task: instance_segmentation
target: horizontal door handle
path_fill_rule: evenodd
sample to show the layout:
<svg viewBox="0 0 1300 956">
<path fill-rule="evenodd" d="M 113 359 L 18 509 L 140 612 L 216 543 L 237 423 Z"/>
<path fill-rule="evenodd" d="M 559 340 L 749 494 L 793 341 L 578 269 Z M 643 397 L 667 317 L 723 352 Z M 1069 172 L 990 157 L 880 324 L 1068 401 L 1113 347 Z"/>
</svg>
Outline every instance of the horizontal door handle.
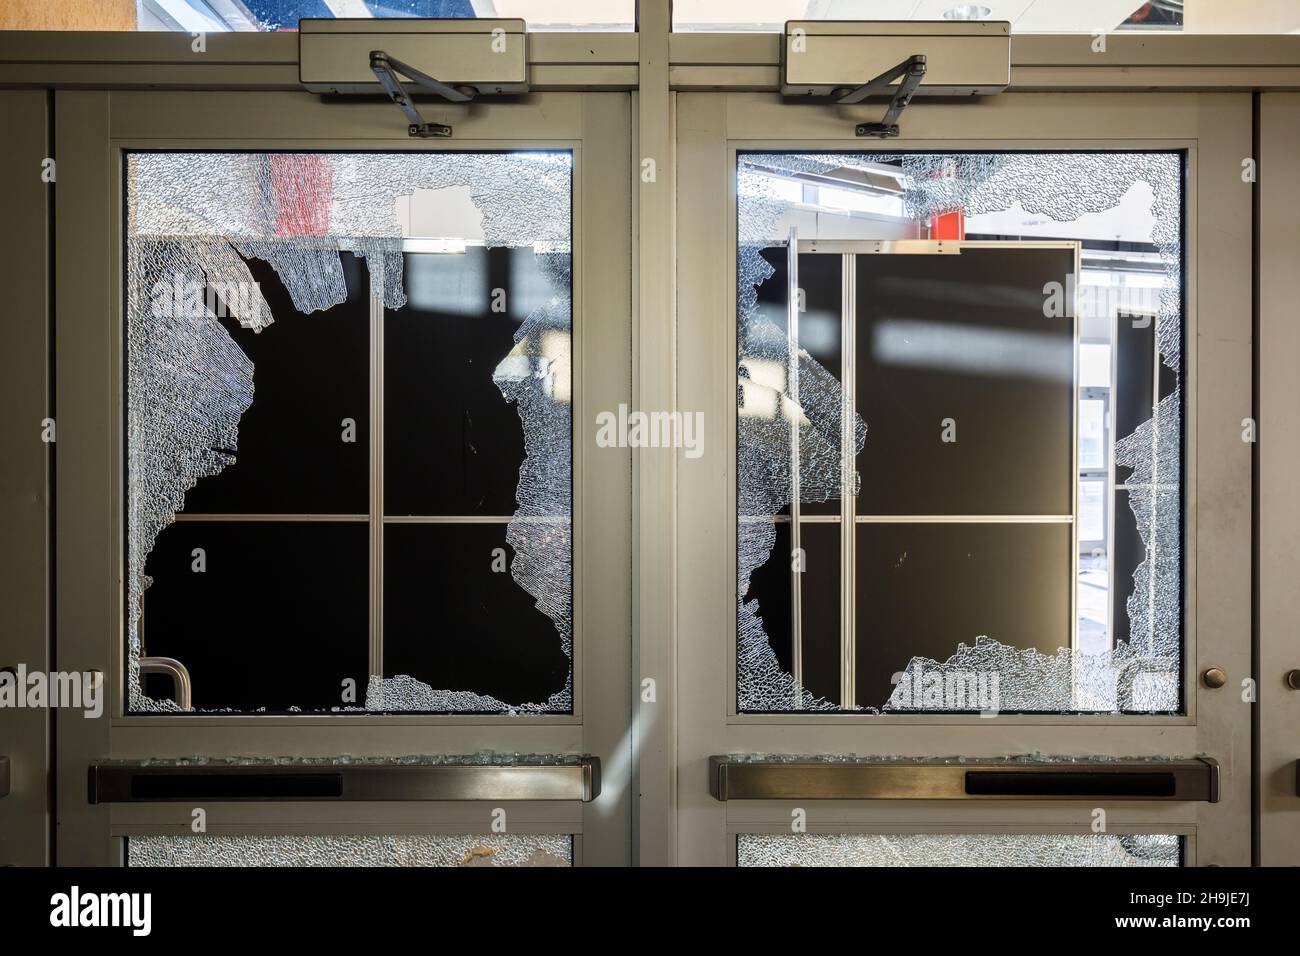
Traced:
<svg viewBox="0 0 1300 956">
<path fill-rule="evenodd" d="M 710 791 L 717 800 L 769 799 L 792 800 L 931 799 L 1002 799 L 1077 800 L 1096 799 L 1218 802 L 1219 796 L 1219 766 L 1210 758 L 1158 760 L 1030 760 L 1017 758 L 945 760 L 929 758 L 771 758 L 713 756 L 710 760 Z"/>
<path fill-rule="evenodd" d="M 1171 770 L 1149 772 L 1094 772 L 1062 771 L 1040 772 L 1018 771 L 966 771 L 965 786 L 967 795 L 1030 798 L 1098 796 L 1143 799 L 1177 799 L 1177 776 Z"/>
<path fill-rule="evenodd" d="M 531 761 L 485 762 L 472 758 L 374 758 L 334 762 L 326 759 L 292 762 L 220 760 L 214 763 L 151 761 L 103 761 L 89 767 L 89 802 L 93 804 L 141 802 L 376 801 L 572 800 L 590 802 L 600 793 L 600 763 L 597 757 L 558 757 Z"/>
</svg>

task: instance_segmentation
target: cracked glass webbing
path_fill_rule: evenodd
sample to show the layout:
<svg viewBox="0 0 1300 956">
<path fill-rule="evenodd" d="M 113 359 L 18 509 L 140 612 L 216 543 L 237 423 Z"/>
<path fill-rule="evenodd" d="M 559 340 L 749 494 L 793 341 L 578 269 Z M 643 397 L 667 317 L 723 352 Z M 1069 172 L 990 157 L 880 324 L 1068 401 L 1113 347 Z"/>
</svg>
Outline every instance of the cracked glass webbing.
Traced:
<svg viewBox="0 0 1300 956">
<path fill-rule="evenodd" d="M 133 867 L 571 867 L 573 840 L 569 834 L 442 834 L 436 835 L 151 835 L 127 837 L 127 864 Z"/>
<path fill-rule="evenodd" d="M 1182 838 L 1176 835 L 1047 834 L 804 834 L 738 834 L 737 839 L 737 865 L 743 867 L 986 867 L 1009 866 L 1046 867 L 1181 867 Z"/>
<path fill-rule="evenodd" d="M 470 486 L 475 475 L 506 461 L 514 499 L 503 510 L 461 515 L 431 508 L 420 526 L 441 529 L 456 521 L 498 529 L 503 575 L 526 608 L 540 615 L 526 638 L 555 642 L 545 692 L 517 699 L 475 686 L 446 686 L 404 673 L 357 674 L 354 657 L 324 684 L 357 688 L 324 706 L 315 698 L 288 706 L 202 706 L 191 709 L 220 712 L 270 710 L 561 713 L 572 712 L 571 192 L 573 163 L 569 151 L 344 153 L 141 152 L 126 156 L 126 668 L 128 712 L 179 712 L 179 703 L 146 693 L 139 662 L 167 637 L 149 629 L 150 555 L 184 527 L 217 519 L 244 542 L 258 526 L 295 541 L 301 555 L 325 547 L 296 530 L 316 520 L 331 547 L 355 547 L 349 527 L 368 537 L 372 577 L 389 527 L 375 491 L 385 456 L 403 457 L 402 442 L 434 441 L 423 434 L 390 434 L 379 452 L 366 452 L 369 434 L 382 432 L 381 404 L 360 405 L 352 428 L 371 479 L 369 514 L 282 513 L 282 508 L 228 508 L 221 514 L 186 515 L 187 494 L 206 489 L 240 460 L 241 431 L 262 395 L 296 409 L 283 396 L 296 388 L 343 392 L 343 383 L 322 382 L 321 354 L 354 362 L 359 383 L 383 381 L 383 353 L 375 345 L 389 316 L 408 308 L 407 273 L 414 255 L 444 262 L 421 272 L 416 320 L 462 322 L 451 334 L 499 343 L 492 352 L 440 374 L 439 387 L 479 375 L 475 401 L 510 409 L 520 435 L 518 469 L 495 446 L 483 455 L 465 403 L 442 403 L 468 437 L 458 454 L 478 456 L 453 479 Z M 269 372 L 254 368 L 247 335 L 266 341 L 291 324 L 302 342 L 314 321 L 330 335 L 356 321 L 371 349 L 324 344 L 295 364 L 277 352 Z M 215 606 L 196 606 L 193 614 L 229 620 L 228 646 L 193 655 L 202 662 L 224 657 L 251 667 L 259 652 L 240 640 L 243 588 L 235 581 Z M 243 574 L 259 578 L 259 601 L 276 585 L 276 549 L 243 554 Z M 418 552 L 428 565 L 410 574 L 435 589 L 454 548 L 449 538 Z M 431 619 L 406 646 L 408 653 L 470 639 Z M 345 617 L 361 662 L 380 645 L 356 617 Z M 292 496 L 265 473 L 239 487 L 273 488 L 278 499 Z M 376 620 L 384 586 L 372 584 L 367 620 Z M 196 702 L 212 687 L 198 671 L 192 675 Z M 499 317 L 507 293 L 528 308 Z M 511 281 L 527 272 L 527 295 L 517 295 Z M 189 595 L 171 579 L 172 606 Z M 349 579 L 349 596 L 359 586 L 363 604 L 368 583 Z M 311 635 L 291 635 L 309 652 Z M 492 627 L 509 632 L 509 619 Z"/>
<path fill-rule="evenodd" d="M 1177 152 L 907 153 L 753 153 L 738 155 L 737 370 L 737 708 L 742 712 L 816 711 L 917 712 L 1177 713 L 1182 706 L 1182 309 L 1183 156 Z M 1012 637 L 979 615 L 933 639 L 951 653 L 907 653 L 905 627 L 863 618 L 863 574 L 931 566 L 988 595 L 989 566 L 1019 576 L 1012 555 L 1038 574 L 1048 573 L 1034 555 L 1056 554 L 1081 512 L 1068 481 L 1061 485 L 1075 512 L 1060 524 L 1021 522 L 997 539 L 994 526 L 912 521 L 862 513 L 863 489 L 922 480 L 906 459 L 892 462 L 887 473 L 860 473 L 849 464 L 871 449 L 874 431 L 906 420 L 909 395 L 893 393 L 886 398 L 898 421 L 873 421 L 861 399 L 868 383 L 849 381 L 857 401 L 846 401 L 845 377 L 869 349 L 875 362 L 911 361 L 922 326 L 914 316 L 889 314 L 874 338 L 863 329 L 863 293 L 840 333 L 848 343 L 856 322 L 856 362 L 819 362 L 814 343 L 788 328 L 786 277 L 774 263 L 784 259 L 793 229 L 798 239 L 858 240 L 941 239 L 1080 242 L 1083 273 L 1070 275 L 1064 293 L 1079 336 L 1105 326 L 1105 347 L 1118 354 L 1119 371 L 1102 383 L 1113 407 L 1118 395 L 1134 410 L 1105 449 L 1110 475 L 1101 474 L 1115 530 L 1060 583 L 1080 606 L 1090 587 L 1101 594 L 1097 626 L 1083 641 L 1066 621 L 1059 630 Z M 857 618 L 840 624 L 843 636 L 800 631 L 799 591 L 826 595 L 828 589 L 804 572 L 790 574 L 791 556 L 777 552 L 795 513 L 813 528 L 844 523 L 824 505 L 850 494 L 858 518 L 846 547 L 856 560 Z M 891 653 L 893 692 L 814 693 L 795 680 L 797 657 L 806 674 L 809 648 L 841 647 L 837 668 L 866 643 L 877 658 Z M 1136 310 L 1124 299 L 1091 296 L 1101 279 L 1148 293 Z M 922 343 L 940 356 L 952 356 L 963 339 Z M 952 687 L 980 689 L 978 703 L 953 703 Z M 1029 330 L 1024 357 L 1002 356 L 1011 367 L 1032 361 L 1035 331 Z M 965 291 L 951 298 L 957 310 L 985 302 Z M 1135 338 L 1124 336 L 1131 320 L 1148 351 L 1134 359 Z M 1007 460 L 1004 486 L 1011 488 L 1024 464 Z M 961 570 L 966 559 L 983 563 L 983 578 Z M 863 673 L 847 671 L 846 686 L 863 688 Z M 1140 388 L 1129 365 L 1147 363 Z M 808 304 L 829 293 L 802 288 Z M 935 577 L 934 601 L 950 600 Z M 969 353 L 941 371 L 961 371 Z M 888 592 L 892 586 L 882 578 L 867 584 Z"/>
</svg>

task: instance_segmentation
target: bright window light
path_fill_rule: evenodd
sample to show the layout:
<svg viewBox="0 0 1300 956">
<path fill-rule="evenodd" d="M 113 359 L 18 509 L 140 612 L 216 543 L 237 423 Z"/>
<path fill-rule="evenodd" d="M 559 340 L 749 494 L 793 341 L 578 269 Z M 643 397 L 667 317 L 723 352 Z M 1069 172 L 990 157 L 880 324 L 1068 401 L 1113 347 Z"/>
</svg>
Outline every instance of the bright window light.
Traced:
<svg viewBox="0 0 1300 956">
<path fill-rule="evenodd" d="M 1111 348 L 1110 344 L 1081 343 L 1079 351 L 1079 383 L 1081 387 L 1094 387 L 1107 388 L 1111 385 L 1110 370 L 1111 362 L 1110 358 Z"/>
<path fill-rule="evenodd" d="M 299 19 L 336 17 L 357 18 L 523 18 L 531 31 L 632 31 L 635 23 L 635 0 L 241 0 L 138 0 L 138 29 L 202 32 L 237 31 L 279 32 L 296 30 Z"/>
</svg>

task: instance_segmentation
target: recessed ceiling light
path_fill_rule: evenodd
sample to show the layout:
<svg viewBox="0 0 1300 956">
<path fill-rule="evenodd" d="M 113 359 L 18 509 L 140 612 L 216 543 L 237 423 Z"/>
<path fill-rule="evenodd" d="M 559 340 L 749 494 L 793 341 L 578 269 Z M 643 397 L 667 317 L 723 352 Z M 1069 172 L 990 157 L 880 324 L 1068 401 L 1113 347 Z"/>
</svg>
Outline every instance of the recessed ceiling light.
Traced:
<svg viewBox="0 0 1300 956">
<path fill-rule="evenodd" d="M 953 20 L 979 20 L 990 16 L 992 10 L 987 6 L 976 4 L 962 4 L 945 11 L 943 15 L 944 19 Z"/>
</svg>

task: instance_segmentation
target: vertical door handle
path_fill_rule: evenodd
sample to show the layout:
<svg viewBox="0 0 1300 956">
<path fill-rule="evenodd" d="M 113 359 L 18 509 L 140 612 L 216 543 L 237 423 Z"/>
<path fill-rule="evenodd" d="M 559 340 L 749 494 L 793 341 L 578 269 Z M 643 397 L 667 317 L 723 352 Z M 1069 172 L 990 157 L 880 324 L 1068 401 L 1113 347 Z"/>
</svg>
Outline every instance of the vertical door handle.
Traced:
<svg viewBox="0 0 1300 956">
<path fill-rule="evenodd" d="M 191 710 L 191 680 L 187 668 L 177 660 L 171 658 L 141 656 L 138 661 L 140 676 L 148 674 L 164 674 L 170 677 L 173 683 L 173 701 L 184 710 Z"/>
</svg>

